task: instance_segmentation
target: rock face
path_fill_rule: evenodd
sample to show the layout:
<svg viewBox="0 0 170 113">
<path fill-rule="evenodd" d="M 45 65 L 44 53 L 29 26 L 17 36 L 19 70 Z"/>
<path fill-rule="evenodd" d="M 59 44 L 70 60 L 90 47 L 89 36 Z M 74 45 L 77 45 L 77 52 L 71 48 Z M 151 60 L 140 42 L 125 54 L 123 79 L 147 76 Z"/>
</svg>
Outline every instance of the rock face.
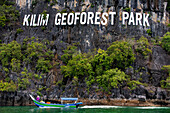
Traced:
<svg viewBox="0 0 170 113">
<path fill-rule="evenodd" d="M 31 5 L 33 0 L 16 0 L 16 4 L 21 8 L 25 8 L 25 7 L 29 9 L 30 9 Z"/>
<path fill-rule="evenodd" d="M 26 91 L 21 91 L 23 92 L 17 91 L 19 92 L 0 92 L 0 106 L 22 106 L 29 105 L 33 105 L 33 101 L 31 99 L 28 95 L 28 92 Z"/>
<path fill-rule="evenodd" d="M 146 96 L 140 95 L 138 95 L 136 99 L 131 100 L 127 100 L 123 98 L 119 99 L 97 98 L 91 98 L 87 99 L 79 98 L 79 101 L 84 103 L 82 104 L 84 105 L 103 105 L 126 106 L 165 106 L 170 107 L 170 102 L 165 100 L 148 100 L 147 101 Z M 31 99 L 28 95 L 28 92 L 24 91 L 26 92 L 22 91 L 24 92 L 0 92 L 0 106 L 30 106 L 35 105 Z M 46 95 L 42 97 L 41 96 L 41 100 L 52 101 L 50 102 L 56 103 L 54 102 L 60 103 L 60 99 L 51 96 L 51 99 L 47 99 Z M 31 93 L 35 98 L 36 96 L 36 95 L 32 93 Z M 121 94 L 120 96 L 122 96 Z"/>
<path fill-rule="evenodd" d="M 162 66 L 165 65 L 169 65 L 170 63 L 170 56 L 166 54 L 168 53 L 164 52 L 166 51 L 164 50 L 159 46 L 155 46 L 154 48 L 153 46 L 152 55 L 152 61 L 149 68 L 155 70 L 161 70 Z"/>
<path fill-rule="evenodd" d="M 6 34 L 7 36 L 3 38 L 2 42 L 9 42 L 15 39 L 21 43 L 26 36 L 32 37 L 33 36 L 38 37 L 43 39 L 47 39 L 51 41 L 55 41 L 55 46 L 58 46 L 57 42 L 66 42 L 61 45 L 65 46 L 66 43 L 71 43 L 80 42 L 80 47 L 81 51 L 87 52 L 89 49 L 98 48 L 106 49 L 111 42 L 124 38 L 138 38 L 142 36 L 150 37 L 146 31 L 151 28 L 151 33 L 150 35 L 154 37 L 161 36 L 166 33 L 169 29 L 164 24 L 169 22 L 169 14 L 166 10 L 166 2 L 162 1 L 158 1 L 154 3 L 142 0 L 95 0 L 97 1 L 91 0 L 84 0 L 84 2 L 77 0 L 67 0 L 67 2 L 63 0 L 58 0 L 58 2 L 52 6 L 49 5 L 53 2 L 49 2 L 38 0 L 16 0 L 17 5 L 19 6 L 21 15 L 20 18 L 20 22 L 22 25 L 23 19 L 25 14 L 31 14 L 29 13 L 37 14 L 41 14 L 45 9 L 50 15 L 50 19 L 46 30 L 42 31 L 41 27 L 32 28 L 28 27 L 21 26 L 23 25 L 17 26 L 22 28 L 25 31 L 18 36 L 15 31 Z M 54 20 L 55 14 L 61 11 L 66 8 L 68 13 L 71 9 L 77 12 L 83 11 L 84 8 L 88 12 L 107 12 L 112 11 L 117 12 L 117 16 L 115 19 L 115 24 L 110 26 L 110 19 L 109 22 L 106 26 L 98 25 L 80 25 L 63 27 L 54 25 Z M 150 26 L 145 27 L 141 26 L 136 26 L 122 25 L 122 20 L 121 13 L 127 8 L 129 8 L 131 12 L 139 12 L 141 13 L 146 12 L 151 13 L 149 20 Z M 6 29 L 3 33 L 2 34 L 6 33 Z M 90 6 L 93 5 L 94 7 Z"/>
</svg>

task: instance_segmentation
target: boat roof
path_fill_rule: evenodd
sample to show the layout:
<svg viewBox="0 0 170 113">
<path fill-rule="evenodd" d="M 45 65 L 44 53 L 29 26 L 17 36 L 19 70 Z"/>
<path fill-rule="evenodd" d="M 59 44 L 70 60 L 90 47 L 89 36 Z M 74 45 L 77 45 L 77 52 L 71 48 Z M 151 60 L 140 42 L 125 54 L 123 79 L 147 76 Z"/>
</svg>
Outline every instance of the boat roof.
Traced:
<svg viewBox="0 0 170 113">
<path fill-rule="evenodd" d="M 61 100 L 72 100 L 75 101 L 73 100 L 77 101 L 79 99 L 77 98 L 61 98 Z"/>
</svg>

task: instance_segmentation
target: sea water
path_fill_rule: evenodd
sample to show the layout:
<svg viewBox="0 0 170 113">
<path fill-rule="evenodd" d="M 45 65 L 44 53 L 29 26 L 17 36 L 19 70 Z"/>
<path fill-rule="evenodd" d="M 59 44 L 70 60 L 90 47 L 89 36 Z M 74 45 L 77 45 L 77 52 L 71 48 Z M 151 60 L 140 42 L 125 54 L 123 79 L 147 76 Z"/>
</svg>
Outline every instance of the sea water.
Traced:
<svg viewBox="0 0 170 113">
<path fill-rule="evenodd" d="M 75 109 L 59 108 L 39 108 L 32 106 L 28 106 L 26 107 L 0 107 L 0 113 L 170 113 L 170 107 L 127 107 L 111 106 L 86 106 L 79 108 Z"/>
</svg>

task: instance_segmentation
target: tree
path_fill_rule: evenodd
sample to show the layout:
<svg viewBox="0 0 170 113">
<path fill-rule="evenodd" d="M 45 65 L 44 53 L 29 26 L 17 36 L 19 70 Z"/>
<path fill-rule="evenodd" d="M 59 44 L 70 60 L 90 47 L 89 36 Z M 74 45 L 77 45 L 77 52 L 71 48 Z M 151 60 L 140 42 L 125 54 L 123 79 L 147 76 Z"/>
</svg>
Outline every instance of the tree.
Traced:
<svg viewBox="0 0 170 113">
<path fill-rule="evenodd" d="M 17 22 L 19 17 L 19 12 L 20 11 L 16 10 L 16 8 L 11 5 L 8 6 L 4 4 L 1 6 L 0 7 L 0 12 L 1 10 L 0 15 L 0 26 L 4 27 L 5 25 L 12 26 L 10 25 L 15 25 L 16 24 L 16 20 Z"/>
<path fill-rule="evenodd" d="M 147 38 L 146 38 L 142 36 L 138 41 L 137 39 L 137 42 L 135 46 L 135 48 L 136 52 L 144 56 L 148 56 L 150 52 L 151 54 L 152 52 L 150 48 L 150 45 Z"/>
<path fill-rule="evenodd" d="M 71 78 L 76 77 L 80 79 L 81 77 L 81 79 L 85 77 L 89 76 L 93 74 L 92 67 L 88 59 L 86 58 L 80 53 L 81 54 L 78 54 L 74 56 L 73 57 L 71 60 L 69 60 L 67 65 L 66 66 L 62 66 L 61 68 L 62 72 L 65 76 L 65 77 L 69 77 Z"/>
<path fill-rule="evenodd" d="M 101 88 L 102 87 L 105 91 L 109 91 L 113 88 L 119 88 L 117 87 L 121 86 L 121 84 L 125 81 L 127 81 L 127 75 L 123 72 L 117 68 L 116 69 L 112 69 L 108 70 L 105 72 L 104 73 L 102 76 L 98 76 L 97 78 L 97 82 Z"/>
<path fill-rule="evenodd" d="M 66 65 L 71 58 L 72 60 L 72 56 L 75 54 L 77 54 L 77 47 L 75 46 L 67 46 L 67 48 L 68 49 L 64 50 L 64 53 L 61 57 L 62 60 Z"/>
<path fill-rule="evenodd" d="M 19 63 L 21 60 L 22 56 L 21 49 L 21 45 L 16 41 L 12 41 L 11 43 L 7 44 L 2 44 L 0 47 L 0 63 L 3 65 L 1 66 L 8 67 L 10 66 L 10 62 L 14 60 L 15 59 L 17 59 Z"/>
<path fill-rule="evenodd" d="M 170 32 L 167 32 L 162 39 L 162 46 L 170 55 Z"/>
<path fill-rule="evenodd" d="M 103 72 L 111 68 L 110 65 L 111 67 L 111 62 L 110 58 L 106 52 L 107 51 L 105 51 L 101 49 L 99 49 L 98 52 L 91 61 L 92 66 L 95 73 L 95 76 L 98 76 L 103 74 Z"/>
<path fill-rule="evenodd" d="M 117 68 L 115 67 L 122 69 L 124 69 L 129 66 L 134 62 L 135 58 L 135 56 L 133 52 L 132 47 L 128 42 L 122 41 L 115 41 L 117 42 L 113 42 L 113 44 L 107 49 L 107 53 L 110 57 L 110 59 L 112 66 L 110 67 L 115 68 Z"/>
</svg>

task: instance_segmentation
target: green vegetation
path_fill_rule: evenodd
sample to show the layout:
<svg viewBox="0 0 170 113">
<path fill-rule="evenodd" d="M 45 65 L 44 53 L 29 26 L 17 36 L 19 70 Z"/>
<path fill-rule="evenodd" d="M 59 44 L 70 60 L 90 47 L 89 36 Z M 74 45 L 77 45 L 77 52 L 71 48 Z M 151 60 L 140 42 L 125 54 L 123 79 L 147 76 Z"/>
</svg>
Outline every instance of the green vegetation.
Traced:
<svg viewBox="0 0 170 113">
<path fill-rule="evenodd" d="M 169 22 L 168 27 L 170 27 L 170 23 Z"/>
<path fill-rule="evenodd" d="M 15 61 L 18 60 L 17 62 L 21 61 L 22 54 L 21 51 L 21 45 L 15 41 L 10 42 L 12 43 L 6 44 L 2 44 L 0 47 L 0 65 L 1 63 L 3 67 L 8 67 L 6 68 L 10 67 L 11 60 L 14 64 L 14 59 Z"/>
<path fill-rule="evenodd" d="M 37 95 L 42 96 L 41 92 L 39 91 L 37 91 Z"/>
<path fill-rule="evenodd" d="M 43 14 L 43 19 L 45 20 L 47 17 L 47 10 L 45 10 L 40 14 Z"/>
<path fill-rule="evenodd" d="M 4 27 L 5 26 L 9 26 L 17 24 L 16 23 L 17 20 L 18 22 L 19 12 L 20 11 L 16 10 L 16 8 L 10 5 L 9 6 L 4 4 L 0 6 L 0 12 L 1 10 L 0 15 L 0 26 Z"/>
<path fill-rule="evenodd" d="M 142 54 L 144 56 L 148 56 L 150 52 L 151 54 L 152 52 L 151 48 L 150 50 L 150 45 L 147 38 L 146 38 L 142 36 L 138 41 L 137 39 L 137 44 L 135 46 L 136 52 Z"/>
<path fill-rule="evenodd" d="M 91 2 L 91 8 L 94 8 L 94 6 Z"/>
<path fill-rule="evenodd" d="M 33 0 L 32 3 L 32 8 L 35 8 L 36 4 L 37 6 L 38 0 Z"/>
<path fill-rule="evenodd" d="M 50 4 L 50 6 L 53 6 L 59 3 L 58 2 L 57 0 L 52 0 Z M 49 2 L 50 2 L 50 1 L 49 0 Z"/>
<path fill-rule="evenodd" d="M 23 48 L 24 46 L 23 50 L 24 49 L 26 45 L 26 48 L 24 52 L 24 56 L 27 56 L 22 60 L 26 62 L 26 64 L 31 63 L 31 64 L 34 63 L 36 64 L 34 68 L 33 66 L 33 70 L 42 71 L 44 73 L 50 72 L 49 71 L 49 69 L 53 66 L 50 63 L 51 60 L 52 62 L 53 55 L 52 51 L 48 49 L 46 45 L 45 44 L 32 41 L 33 42 L 28 43 L 26 39 L 24 42 Z"/>
<path fill-rule="evenodd" d="M 3 77 L 7 78 L 2 82 L 9 82 L 11 81 L 9 77 L 8 77 L 11 72 L 14 72 L 21 75 L 21 76 L 16 79 L 18 79 L 16 83 L 15 83 L 18 89 L 22 89 L 22 90 L 26 89 L 29 84 L 30 86 L 30 82 L 29 79 L 35 80 L 39 80 L 43 77 L 41 77 L 44 73 L 48 73 L 49 71 L 52 67 L 51 63 L 52 59 L 54 56 L 52 51 L 48 49 L 46 45 L 44 43 L 32 41 L 34 40 L 38 40 L 34 37 L 30 38 L 25 38 L 22 44 L 20 44 L 16 41 L 13 41 L 7 44 L 2 44 L 0 47 L 0 65 L 4 66 L 3 67 L 3 70 L 0 71 L 4 71 L 5 72 L 5 76 Z M 28 72 L 28 65 L 30 65 L 31 63 L 31 67 Z M 23 69 L 22 67 L 24 67 L 24 71 Z"/>
<path fill-rule="evenodd" d="M 20 28 L 18 28 L 16 33 L 19 34 L 23 32 L 24 31 Z"/>
<path fill-rule="evenodd" d="M 162 40 L 161 44 L 164 49 L 170 54 L 170 32 L 167 32 L 162 39 Z"/>
<path fill-rule="evenodd" d="M 151 44 L 155 45 L 159 45 L 160 47 L 161 43 L 161 39 L 158 37 L 152 37 L 151 40 Z"/>
<path fill-rule="evenodd" d="M 161 86 L 162 88 L 166 88 L 170 89 L 170 65 L 165 65 L 162 67 L 162 71 L 163 70 L 169 73 L 169 75 L 166 79 L 161 81 L 160 84 L 161 82 Z"/>
<path fill-rule="evenodd" d="M 113 88 L 118 88 L 119 85 L 120 87 L 122 83 L 127 80 L 127 75 L 123 72 L 117 68 L 115 69 L 111 69 L 105 72 L 102 76 L 98 76 L 97 78 L 97 82 L 98 82 L 100 87 L 104 88 L 105 91 L 108 91 L 112 89 Z"/>
<path fill-rule="evenodd" d="M 59 13 L 63 14 L 61 13 L 66 13 L 67 11 L 67 9 L 64 9 Z"/>
<path fill-rule="evenodd" d="M 142 85 L 147 86 L 147 84 L 143 83 L 139 82 L 141 81 L 136 80 L 132 80 L 127 83 L 130 89 L 133 90 L 136 88 L 138 87 L 136 86 Z"/>
<path fill-rule="evenodd" d="M 58 81 L 52 83 L 58 85 L 63 89 L 68 82 L 70 82 L 76 87 L 81 83 L 86 83 L 88 89 L 93 88 L 90 86 L 97 86 L 100 88 L 98 90 L 108 93 L 114 88 L 124 88 L 125 86 L 132 90 L 136 88 L 140 85 L 148 86 L 142 80 L 143 73 L 142 70 L 145 70 L 145 67 L 140 67 L 133 69 L 134 73 L 140 75 L 140 78 L 136 80 L 131 76 L 125 73 L 127 68 L 133 68 L 132 65 L 135 60 L 135 56 L 134 52 L 132 48 L 133 46 L 137 55 L 148 56 L 151 52 L 151 46 L 149 43 L 147 38 L 142 37 L 138 40 L 132 40 L 126 41 L 122 40 L 113 42 L 106 50 L 96 49 L 87 53 L 81 53 L 76 46 L 80 44 L 78 43 L 68 46 L 64 51 L 63 49 L 64 54 L 60 57 L 62 61 L 53 61 L 54 56 L 52 51 L 48 47 L 54 46 L 54 41 L 50 41 L 46 40 L 41 41 L 37 38 L 34 37 L 30 38 L 25 38 L 22 43 L 18 43 L 17 41 L 13 41 L 7 44 L 2 43 L 0 46 L 0 65 L 2 65 L 2 69 L 0 71 L 1 77 L 0 84 L 0 91 L 4 91 L 27 90 L 31 82 L 36 82 L 42 81 L 48 78 L 47 73 L 55 66 L 59 67 L 64 77 Z M 169 32 L 163 38 L 161 44 L 168 52 L 169 42 Z M 160 83 L 162 88 L 170 88 L 170 77 L 169 77 L 163 79 Z M 36 86 L 38 90 L 34 89 L 36 90 L 38 95 L 41 95 L 41 91 L 45 89 L 43 85 L 41 86 Z M 14 80 L 9 75 L 12 73 L 16 73 L 18 79 Z M 170 73 L 169 66 L 164 66 L 162 69 Z M 23 32 L 21 28 L 17 29 L 17 33 Z M 50 89 L 48 86 L 48 92 Z M 1 73 L 6 73 L 2 75 Z"/>
<path fill-rule="evenodd" d="M 148 29 L 147 32 L 149 36 L 152 36 L 152 32 L 151 29 Z"/>
<path fill-rule="evenodd" d="M 3 4 L 8 5 L 14 5 L 16 3 L 11 1 L 5 0 L 0 0 L 0 5 L 5 5 Z"/>
<path fill-rule="evenodd" d="M 123 11 L 130 12 L 131 10 L 131 8 L 124 8 Z"/>
<path fill-rule="evenodd" d="M 101 49 L 98 49 L 97 54 L 94 50 L 94 52 L 85 53 L 83 54 L 77 52 L 77 47 L 73 46 L 68 46 L 66 50 L 64 50 L 64 55 L 61 56 L 62 61 L 67 65 L 61 66 L 61 70 L 64 75 L 65 79 L 68 78 L 66 79 L 72 80 L 75 76 L 78 80 L 84 80 L 89 88 L 92 84 L 96 83 L 106 91 L 108 91 L 113 87 L 118 88 L 116 87 L 120 87 L 123 82 L 128 80 L 128 76 L 122 71 L 120 70 L 125 70 L 126 67 L 128 67 L 134 62 L 135 58 L 133 52 L 132 47 L 128 42 L 122 41 L 116 41 L 105 51 Z"/>
<path fill-rule="evenodd" d="M 8 92 L 12 91 L 16 91 L 17 87 L 16 86 L 13 82 L 14 81 L 6 82 L 0 81 L 0 91 L 10 91 Z"/>
<path fill-rule="evenodd" d="M 46 29 L 46 27 L 44 26 L 40 28 L 43 30 L 41 31 L 45 31 Z"/>
<path fill-rule="evenodd" d="M 50 6 L 54 6 L 55 4 L 56 3 L 51 3 Z"/>
<path fill-rule="evenodd" d="M 104 72 L 105 71 L 110 69 L 111 67 L 111 65 L 110 58 L 106 52 L 106 51 L 99 49 L 97 52 L 99 53 L 95 55 L 94 58 L 92 58 L 91 62 L 93 69 L 95 73 L 95 76 L 101 76 Z"/>
<path fill-rule="evenodd" d="M 62 66 L 61 68 L 63 73 L 67 78 L 67 76 L 72 77 L 76 76 L 76 77 L 80 78 L 85 76 L 89 76 L 88 75 L 93 73 L 91 64 L 89 63 L 88 59 L 83 56 L 82 54 L 77 54 L 79 55 L 75 55 L 72 59 L 68 61 L 67 66 Z"/>
<path fill-rule="evenodd" d="M 68 46 L 66 50 L 64 50 L 64 55 L 61 56 L 62 61 L 66 64 L 67 64 L 70 59 L 72 59 L 74 53 L 75 55 L 77 51 L 77 47 L 75 46 Z"/>
<path fill-rule="evenodd" d="M 111 66 L 116 68 L 117 67 L 121 69 L 125 69 L 125 67 L 128 67 L 134 62 L 135 58 L 132 48 L 132 47 L 128 42 L 122 41 L 115 41 L 117 42 L 113 42 L 113 43 L 107 50 L 108 55 L 110 56 L 111 62 L 113 66 Z"/>
<path fill-rule="evenodd" d="M 52 0 L 45 0 L 46 2 L 50 2 Z"/>
</svg>

